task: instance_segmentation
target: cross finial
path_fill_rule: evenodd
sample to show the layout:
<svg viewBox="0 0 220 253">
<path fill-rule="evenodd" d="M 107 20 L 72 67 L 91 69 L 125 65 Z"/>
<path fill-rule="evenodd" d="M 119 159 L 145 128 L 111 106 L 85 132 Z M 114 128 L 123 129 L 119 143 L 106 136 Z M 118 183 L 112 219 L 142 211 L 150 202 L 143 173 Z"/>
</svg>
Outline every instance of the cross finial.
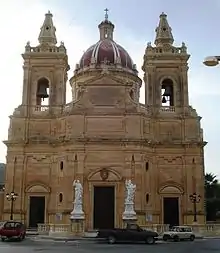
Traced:
<svg viewBox="0 0 220 253">
<path fill-rule="evenodd" d="M 109 9 L 106 8 L 104 11 L 105 11 L 105 19 L 107 22 L 108 18 L 108 13 Z"/>
</svg>

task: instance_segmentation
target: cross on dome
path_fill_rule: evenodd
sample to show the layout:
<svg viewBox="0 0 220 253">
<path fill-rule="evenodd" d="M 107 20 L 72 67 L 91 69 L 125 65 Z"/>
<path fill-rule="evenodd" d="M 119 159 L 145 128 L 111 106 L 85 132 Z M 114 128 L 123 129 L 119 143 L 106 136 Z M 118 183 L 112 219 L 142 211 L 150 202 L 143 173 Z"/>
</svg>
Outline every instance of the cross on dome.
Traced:
<svg viewBox="0 0 220 253">
<path fill-rule="evenodd" d="M 108 15 L 109 9 L 106 8 L 104 11 L 105 11 L 105 20 L 108 21 Z"/>
</svg>

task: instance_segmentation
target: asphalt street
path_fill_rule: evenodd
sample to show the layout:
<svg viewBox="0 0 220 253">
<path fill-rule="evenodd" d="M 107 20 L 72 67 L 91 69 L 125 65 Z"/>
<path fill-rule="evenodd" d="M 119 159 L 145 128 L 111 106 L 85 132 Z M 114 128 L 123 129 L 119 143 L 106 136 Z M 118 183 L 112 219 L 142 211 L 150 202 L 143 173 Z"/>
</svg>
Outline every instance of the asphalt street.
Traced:
<svg viewBox="0 0 220 253">
<path fill-rule="evenodd" d="M 63 242 L 61 241 L 57 242 L 45 240 L 35 240 L 29 238 L 22 242 L 0 242 L 0 253 L 30 253 L 34 252 L 45 253 L 63 253 L 63 252 L 67 253 L 71 252 L 78 253 L 102 253 L 104 252 L 109 253 L 113 252 L 128 253 L 147 253 L 184 253 L 188 252 L 193 253 L 214 253 L 220 252 L 220 239 L 197 240 L 193 242 L 159 242 L 155 245 L 135 244 L 121 244 L 109 245 L 106 243 L 100 243 L 89 241 L 81 241 Z"/>
</svg>

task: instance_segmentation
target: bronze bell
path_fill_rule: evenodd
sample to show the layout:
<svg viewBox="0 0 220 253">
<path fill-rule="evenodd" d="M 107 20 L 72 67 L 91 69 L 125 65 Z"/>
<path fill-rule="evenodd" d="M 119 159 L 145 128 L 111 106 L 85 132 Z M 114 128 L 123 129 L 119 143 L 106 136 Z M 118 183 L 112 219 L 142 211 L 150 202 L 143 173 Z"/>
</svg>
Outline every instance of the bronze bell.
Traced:
<svg viewBox="0 0 220 253">
<path fill-rule="evenodd" d="M 170 96 L 171 94 L 171 87 L 170 86 L 166 86 L 165 89 L 164 94 L 163 92 L 163 96 Z"/>
<path fill-rule="evenodd" d="M 43 85 L 39 85 L 37 93 L 37 97 L 44 99 L 44 98 L 48 98 L 49 96 L 47 93 L 47 91 L 48 85 L 47 85 L 41 84 Z"/>
<path fill-rule="evenodd" d="M 162 98 L 162 103 L 166 103 L 167 101 L 164 95 Z"/>
</svg>

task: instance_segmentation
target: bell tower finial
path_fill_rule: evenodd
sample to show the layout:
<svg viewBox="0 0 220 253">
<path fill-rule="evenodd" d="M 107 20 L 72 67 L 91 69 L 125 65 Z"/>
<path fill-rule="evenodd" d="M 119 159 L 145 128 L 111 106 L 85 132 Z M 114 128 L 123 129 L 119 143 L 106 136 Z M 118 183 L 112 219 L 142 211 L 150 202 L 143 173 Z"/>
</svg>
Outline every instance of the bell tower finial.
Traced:
<svg viewBox="0 0 220 253">
<path fill-rule="evenodd" d="M 41 28 L 40 34 L 39 35 L 38 40 L 40 44 L 44 44 L 46 43 L 50 45 L 56 45 L 57 43 L 56 33 L 56 29 L 53 23 L 52 17 L 54 16 L 52 14 L 49 10 L 48 13 L 45 14 L 45 19 L 43 24 Z"/>
<path fill-rule="evenodd" d="M 167 16 L 163 11 L 160 16 L 160 19 L 159 24 L 155 31 L 156 31 L 155 45 L 158 46 L 165 45 L 163 44 L 168 44 L 172 45 L 174 41 L 172 33 L 172 30 L 168 23 Z"/>
</svg>

